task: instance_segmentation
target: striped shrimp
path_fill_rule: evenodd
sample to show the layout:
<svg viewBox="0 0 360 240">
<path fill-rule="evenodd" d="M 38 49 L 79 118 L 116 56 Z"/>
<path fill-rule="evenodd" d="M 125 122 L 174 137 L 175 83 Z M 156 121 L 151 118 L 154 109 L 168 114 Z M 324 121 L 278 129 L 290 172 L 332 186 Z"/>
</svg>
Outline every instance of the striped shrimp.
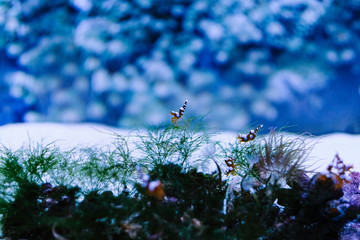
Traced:
<svg viewBox="0 0 360 240">
<path fill-rule="evenodd" d="M 171 111 L 170 113 L 173 117 L 172 116 L 171 120 L 173 124 L 177 124 L 177 122 L 182 116 L 186 108 L 186 106 L 188 101 L 187 99 L 181 108 L 180 106 L 179 112 Z"/>
<path fill-rule="evenodd" d="M 237 139 L 238 138 L 240 142 L 246 142 L 251 141 L 255 139 L 257 133 L 262 126 L 263 128 L 263 125 L 261 125 L 255 129 L 250 131 L 248 135 L 242 134 L 243 135 L 238 135 Z"/>
</svg>

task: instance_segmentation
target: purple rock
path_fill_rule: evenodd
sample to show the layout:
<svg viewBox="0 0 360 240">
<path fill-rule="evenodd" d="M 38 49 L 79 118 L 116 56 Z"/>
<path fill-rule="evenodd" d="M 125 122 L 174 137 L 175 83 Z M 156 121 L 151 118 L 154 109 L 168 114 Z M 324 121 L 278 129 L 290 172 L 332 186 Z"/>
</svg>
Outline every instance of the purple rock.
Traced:
<svg viewBox="0 0 360 240">
<path fill-rule="evenodd" d="M 360 173 L 358 172 L 352 172 L 350 176 L 351 178 L 350 182 L 344 184 L 342 188 L 344 195 L 342 198 L 342 200 L 349 202 L 350 206 L 355 207 L 360 207 L 360 191 L 359 187 L 360 183 Z"/>
</svg>

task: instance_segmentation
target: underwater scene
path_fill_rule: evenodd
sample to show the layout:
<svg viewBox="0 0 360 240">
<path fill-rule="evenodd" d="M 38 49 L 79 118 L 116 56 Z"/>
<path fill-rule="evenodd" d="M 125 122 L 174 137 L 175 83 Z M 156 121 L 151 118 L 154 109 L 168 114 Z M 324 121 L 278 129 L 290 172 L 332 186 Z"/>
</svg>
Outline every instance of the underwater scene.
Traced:
<svg viewBox="0 0 360 240">
<path fill-rule="evenodd" d="M 237 130 L 258 123 L 277 127 L 290 126 L 290 131 L 299 132 L 310 131 L 313 135 L 334 132 L 360 133 L 360 66 L 359 62 L 360 44 L 360 2 L 356 0 L 269 0 L 112 0 L 98 1 L 90 0 L 0 0 L 0 124 L 16 122 L 93 122 L 128 128 L 144 125 L 156 125 L 168 120 L 169 110 L 181 104 L 186 98 L 194 104 L 187 109 L 190 115 L 207 116 L 206 120 L 211 127 L 223 130 Z"/>
<path fill-rule="evenodd" d="M 186 239 L 257 240 L 351 240 L 360 238 L 360 0 L 74 0 L 0 0 L 0 240 L 45 240 Z"/>
</svg>

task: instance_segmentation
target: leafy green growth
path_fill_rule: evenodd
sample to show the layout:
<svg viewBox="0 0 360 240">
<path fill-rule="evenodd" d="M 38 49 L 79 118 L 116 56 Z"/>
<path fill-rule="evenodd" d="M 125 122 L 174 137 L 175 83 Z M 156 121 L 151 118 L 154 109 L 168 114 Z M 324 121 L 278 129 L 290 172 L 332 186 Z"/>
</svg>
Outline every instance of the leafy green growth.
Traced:
<svg viewBox="0 0 360 240">
<path fill-rule="evenodd" d="M 35 147 L 23 148 L 14 152 L 6 148 L 4 148 L 0 157 L 0 174 L 2 182 L 0 186 L 2 190 L 9 190 L 2 195 L 3 198 L 8 198 L 10 192 L 18 186 L 32 182 L 37 183 L 43 183 L 48 181 L 53 177 L 49 174 L 56 169 L 63 167 L 65 153 L 60 153 L 58 148 L 54 147 L 51 145 L 47 145 L 43 147 L 40 144 Z"/>
<path fill-rule="evenodd" d="M 268 231 L 274 228 L 274 224 L 279 214 L 280 210 L 274 203 L 276 199 L 276 196 L 273 190 L 279 187 L 276 185 L 270 185 L 266 188 L 258 188 L 255 193 L 245 192 L 235 192 L 231 202 L 228 205 L 225 221 L 229 235 L 234 237 L 237 239 L 257 239 L 265 237 Z"/>
<path fill-rule="evenodd" d="M 240 143 L 237 139 L 235 143 L 229 143 L 228 147 L 221 146 L 224 155 L 223 159 L 233 159 L 234 163 L 238 168 L 233 172 L 238 176 L 243 177 L 250 175 L 254 177 L 258 177 L 258 173 L 252 169 L 254 164 L 254 163 L 258 162 L 258 158 L 259 152 L 262 148 L 258 141 L 253 141 L 245 143 Z"/>
<path fill-rule="evenodd" d="M 53 144 L 33 147 L 29 146 L 15 151 L 3 148 L 0 157 L 0 210 L 3 237 L 14 239 L 197 239 L 299 239 L 297 237 L 313 239 L 338 239 L 345 223 L 353 222 L 357 223 L 360 215 L 360 204 L 348 203 L 349 196 L 343 197 L 344 189 L 354 185 L 354 192 L 358 191 L 360 179 L 350 178 L 343 181 L 337 181 L 346 174 L 333 172 L 327 174 L 316 174 L 311 178 L 306 174 L 310 173 L 304 164 L 310 149 L 301 138 L 287 138 L 281 133 L 272 130 L 266 138 L 259 136 L 253 141 L 231 143 L 227 145 L 212 141 L 209 133 L 191 123 L 182 121 L 183 125 L 152 129 L 143 134 L 139 132 L 137 146 L 131 149 L 128 137 L 117 136 L 117 142 L 107 148 L 75 148 L 70 151 L 62 151 Z M 215 169 L 212 173 L 199 172 L 196 168 L 199 160 Z M 230 158 L 234 167 L 231 175 L 226 173 L 226 161 Z M 213 147 L 212 153 L 203 156 L 199 154 L 208 146 Z M 332 166 L 336 169 L 352 169 L 338 165 Z M 221 148 L 220 152 L 216 152 L 216 147 Z"/>
<path fill-rule="evenodd" d="M 4 236 L 10 237 L 12 239 L 52 239 L 53 237 L 52 229 L 59 223 L 67 218 L 72 212 L 75 207 L 77 196 L 80 189 L 77 187 L 66 187 L 61 185 L 53 188 L 50 184 L 44 184 L 40 185 L 33 182 L 28 182 L 21 185 L 17 190 L 13 201 L 2 207 L 2 218 L 3 232 Z"/>
<path fill-rule="evenodd" d="M 141 142 L 137 145 L 142 154 L 143 158 L 141 163 L 154 166 L 168 163 L 170 162 L 177 163 L 185 167 L 193 153 L 202 146 L 209 142 L 210 138 L 210 134 L 203 129 L 201 123 L 196 124 L 193 128 L 192 119 L 185 121 L 183 125 L 169 125 L 166 127 L 161 126 L 159 127 L 149 127 L 143 135 L 140 131 L 138 135 L 139 135 Z"/>
</svg>

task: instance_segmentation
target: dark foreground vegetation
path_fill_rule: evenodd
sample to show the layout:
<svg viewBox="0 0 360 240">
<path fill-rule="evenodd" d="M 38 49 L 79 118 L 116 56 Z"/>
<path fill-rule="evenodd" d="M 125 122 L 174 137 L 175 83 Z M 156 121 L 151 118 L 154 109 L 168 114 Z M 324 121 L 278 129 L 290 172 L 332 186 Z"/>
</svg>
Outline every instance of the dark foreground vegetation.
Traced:
<svg viewBox="0 0 360 240">
<path fill-rule="evenodd" d="M 258 136 L 253 140 L 241 143 L 234 135 L 234 141 L 225 144 L 211 140 L 209 133 L 186 122 L 181 125 L 149 130 L 145 133 L 138 132 L 134 147 L 129 143 L 129 137 L 117 136 L 113 146 L 106 149 L 92 148 L 76 148 L 70 151 L 62 151 L 53 144 L 48 145 L 26 146 L 16 151 L 2 147 L 0 161 L 0 205 L 2 237 L 10 239 L 98 239 L 295 239 L 352 239 L 358 233 L 360 202 L 359 193 L 360 173 L 354 171 L 337 155 L 325 173 L 311 172 L 305 162 L 311 146 L 307 145 L 303 137 L 287 138 L 283 133 L 272 130 L 268 136 Z"/>
</svg>

